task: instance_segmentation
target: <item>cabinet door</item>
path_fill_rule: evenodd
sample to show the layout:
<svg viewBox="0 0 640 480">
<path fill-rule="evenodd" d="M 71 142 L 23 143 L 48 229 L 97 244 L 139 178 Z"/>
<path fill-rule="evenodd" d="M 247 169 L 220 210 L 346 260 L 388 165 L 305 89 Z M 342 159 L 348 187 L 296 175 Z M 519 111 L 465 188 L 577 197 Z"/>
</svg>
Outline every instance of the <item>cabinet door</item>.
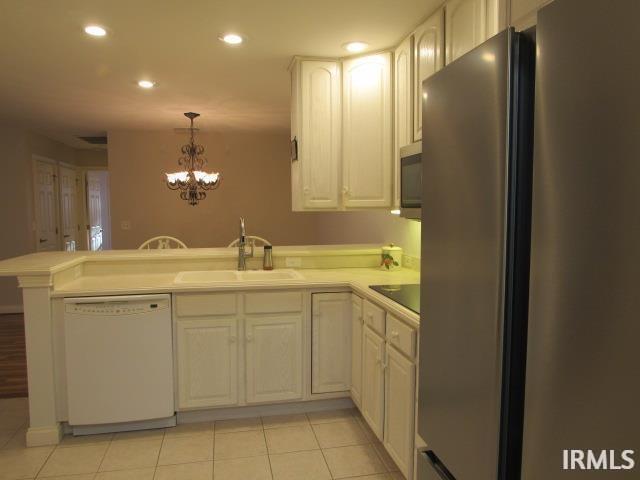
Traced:
<svg viewBox="0 0 640 480">
<path fill-rule="evenodd" d="M 361 413 L 373 431 L 380 440 L 383 441 L 384 409 L 384 371 L 383 367 L 384 347 L 384 340 L 367 326 L 365 326 L 363 335 L 362 374 L 364 380 L 362 387 Z"/>
<path fill-rule="evenodd" d="M 217 318 L 215 319 L 181 320 L 177 321 L 177 350 L 178 382 L 179 386 L 178 401 L 179 408 L 209 407 L 236 404 L 238 399 L 238 362 L 237 339 L 237 320 L 233 318 Z"/>
<path fill-rule="evenodd" d="M 413 141 L 419 141 L 422 137 L 422 103 L 423 99 L 422 84 L 424 80 L 443 67 L 444 63 L 443 47 L 444 39 L 444 12 L 441 8 L 424 23 L 418 27 L 414 34 L 413 69 L 414 74 L 413 91 Z"/>
<path fill-rule="evenodd" d="M 268 402 L 302 398 L 302 314 L 280 314 L 274 315 L 248 316 L 245 322 L 247 397 L 248 403 Z"/>
<path fill-rule="evenodd" d="M 363 334 L 364 318 L 362 314 L 362 299 L 356 295 L 352 293 L 351 310 L 351 342 L 351 393 L 352 399 L 357 406 L 361 408 L 362 376 L 362 352 Z"/>
<path fill-rule="evenodd" d="M 382 53 L 346 60 L 343 64 L 343 201 L 344 207 L 387 207 L 391 206 L 392 188 L 392 169 L 393 163 L 392 138 L 391 53 Z"/>
<path fill-rule="evenodd" d="M 486 37 L 486 14 L 487 0 L 450 0 L 446 5 L 445 9 L 446 53 L 446 63 L 448 64 L 484 41 Z"/>
<path fill-rule="evenodd" d="M 387 354 L 385 382 L 385 419 L 384 444 L 387 450 L 399 468 L 406 478 L 411 478 L 411 472 L 413 465 L 414 426 L 415 390 L 415 365 L 394 348 L 387 346 Z"/>
<path fill-rule="evenodd" d="M 339 200 L 339 169 L 341 128 L 340 85 L 340 70 L 338 62 L 316 61 L 303 61 L 301 65 L 301 133 L 298 144 L 300 165 L 302 170 L 302 195 L 304 209 L 316 209 L 337 208 Z"/>
<path fill-rule="evenodd" d="M 398 47 L 395 52 L 394 59 L 394 175 L 394 206 L 399 207 L 400 203 L 400 164 L 399 149 L 404 146 L 410 144 L 412 140 L 413 125 L 412 124 L 412 58 L 411 52 L 412 42 L 412 38 L 408 36 Z"/>
<path fill-rule="evenodd" d="M 351 293 L 319 293 L 312 295 L 312 393 L 348 392 L 351 384 Z"/>
</svg>

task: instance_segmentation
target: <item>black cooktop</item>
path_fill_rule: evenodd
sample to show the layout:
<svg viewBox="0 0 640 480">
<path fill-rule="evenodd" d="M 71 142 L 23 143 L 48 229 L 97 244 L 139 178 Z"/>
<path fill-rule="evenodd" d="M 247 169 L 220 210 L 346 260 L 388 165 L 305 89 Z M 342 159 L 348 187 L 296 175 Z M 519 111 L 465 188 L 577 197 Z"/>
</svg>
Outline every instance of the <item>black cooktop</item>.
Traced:
<svg viewBox="0 0 640 480">
<path fill-rule="evenodd" d="M 401 284 L 399 285 L 371 285 L 370 288 L 378 292 L 414 312 L 420 315 L 420 284 Z"/>
</svg>

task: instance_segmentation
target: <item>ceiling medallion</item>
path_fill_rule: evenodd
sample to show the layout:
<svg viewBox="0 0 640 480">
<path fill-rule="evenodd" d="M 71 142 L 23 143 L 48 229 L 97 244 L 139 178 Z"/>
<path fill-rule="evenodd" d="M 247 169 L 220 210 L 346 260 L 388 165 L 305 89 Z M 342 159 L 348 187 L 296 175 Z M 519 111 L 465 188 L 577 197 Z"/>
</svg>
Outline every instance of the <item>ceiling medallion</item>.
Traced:
<svg viewBox="0 0 640 480">
<path fill-rule="evenodd" d="M 206 191 L 213 190 L 219 187 L 222 177 L 220 173 L 209 173 L 202 170 L 207 161 L 203 156 L 204 150 L 203 146 L 195 143 L 194 136 L 194 121 L 200 114 L 192 112 L 188 112 L 183 114 L 190 119 L 190 142 L 182 146 L 181 151 L 183 155 L 179 158 L 178 164 L 185 170 L 173 173 L 166 173 L 166 183 L 169 189 L 174 190 L 180 190 L 180 198 L 186 201 L 193 206 L 197 205 L 200 201 L 206 198 Z"/>
</svg>

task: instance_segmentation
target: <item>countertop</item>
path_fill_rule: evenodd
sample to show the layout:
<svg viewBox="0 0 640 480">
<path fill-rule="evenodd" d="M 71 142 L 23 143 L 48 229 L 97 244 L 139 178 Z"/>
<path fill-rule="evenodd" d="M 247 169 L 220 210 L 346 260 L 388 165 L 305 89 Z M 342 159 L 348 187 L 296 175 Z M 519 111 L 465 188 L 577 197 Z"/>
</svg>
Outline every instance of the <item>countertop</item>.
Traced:
<svg viewBox="0 0 640 480">
<path fill-rule="evenodd" d="M 270 290 L 299 288 L 304 289 L 340 288 L 349 289 L 375 302 L 392 313 L 414 324 L 419 324 L 419 315 L 369 288 L 369 285 L 420 283 L 420 274 L 416 270 L 402 269 L 391 271 L 384 271 L 377 268 L 338 268 L 336 269 L 305 269 L 297 270 L 303 277 L 302 279 L 286 280 L 273 280 L 258 282 L 245 281 L 237 282 L 220 282 L 204 284 L 175 284 L 176 273 L 142 274 L 83 276 L 66 283 L 52 292 L 52 297 L 62 297 L 108 295 L 155 293 L 178 293 L 191 292 L 255 290 L 260 289 Z"/>
</svg>

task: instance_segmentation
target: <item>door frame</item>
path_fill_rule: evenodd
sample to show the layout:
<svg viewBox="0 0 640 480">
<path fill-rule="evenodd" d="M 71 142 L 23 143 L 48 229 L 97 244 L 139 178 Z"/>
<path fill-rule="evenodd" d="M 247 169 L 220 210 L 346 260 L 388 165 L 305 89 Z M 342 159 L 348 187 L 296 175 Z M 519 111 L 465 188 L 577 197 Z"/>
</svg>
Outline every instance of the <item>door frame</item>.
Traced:
<svg viewBox="0 0 640 480">
<path fill-rule="evenodd" d="M 82 250 L 89 250 L 89 217 L 87 191 L 87 173 L 91 171 L 103 171 L 109 174 L 107 181 L 107 213 L 109 218 L 108 233 L 109 240 L 108 243 L 108 249 L 111 249 L 112 228 L 111 219 L 111 201 L 110 174 L 108 166 L 97 166 L 95 167 L 78 167 L 77 170 L 79 178 L 79 187 L 78 194 L 82 201 L 79 203 L 78 210 L 80 225 L 83 226 L 80 245 Z"/>
</svg>

